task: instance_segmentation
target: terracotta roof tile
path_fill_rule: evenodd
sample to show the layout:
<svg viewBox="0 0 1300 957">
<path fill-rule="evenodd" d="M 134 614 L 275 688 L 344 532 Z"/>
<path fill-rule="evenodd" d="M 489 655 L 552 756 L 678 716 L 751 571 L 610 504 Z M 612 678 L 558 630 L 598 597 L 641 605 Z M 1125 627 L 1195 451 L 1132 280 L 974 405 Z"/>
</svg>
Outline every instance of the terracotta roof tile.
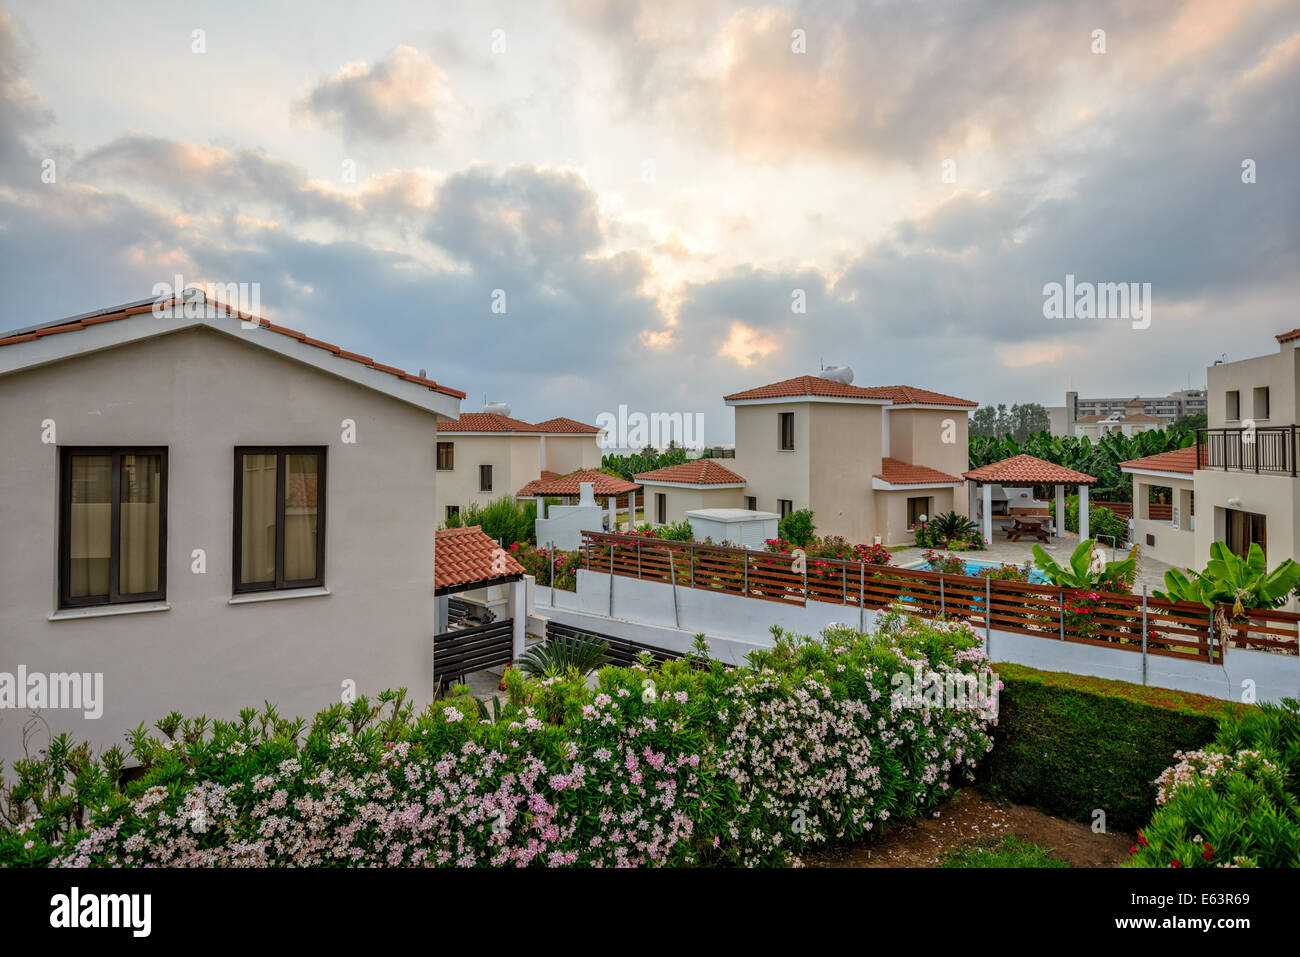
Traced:
<svg viewBox="0 0 1300 957">
<path fill-rule="evenodd" d="M 890 386 L 866 387 L 870 391 L 889 398 L 896 404 L 947 405 L 956 405 L 974 408 L 978 406 L 977 402 L 911 386 L 899 385 Z"/>
<path fill-rule="evenodd" d="M 480 526 L 442 529 L 435 532 L 435 590 L 477 582 L 484 582 L 525 573 L 525 569 L 505 550 L 483 532 Z"/>
<path fill-rule="evenodd" d="M 667 482 L 697 485 L 705 485 L 744 484 L 746 480 L 741 476 L 719 464 L 715 459 L 702 458 L 693 461 L 665 467 L 648 472 L 636 474 L 635 479 L 639 482 Z"/>
<path fill-rule="evenodd" d="M 274 324 L 263 318 L 239 311 L 212 297 L 203 300 L 208 305 L 224 310 L 227 315 L 249 322 L 257 322 L 261 328 L 293 338 L 300 342 L 330 351 L 334 354 L 373 368 L 396 375 L 403 379 L 456 398 L 465 399 L 465 393 L 423 377 L 401 372 L 390 367 L 380 366 L 368 357 L 352 353 L 346 353 L 338 346 L 313 339 L 298 331 Z M 17 344 L 52 335 L 83 330 L 91 326 L 106 322 L 122 320 L 153 311 L 154 304 L 150 303 L 99 315 L 90 316 L 64 325 L 35 330 L 22 334 L 0 338 L 0 347 Z M 174 298 L 164 305 L 168 307 L 183 305 L 182 300 Z"/>
<path fill-rule="evenodd" d="M 491 432 L 496 433 L 533 432 L 537 431 L 534 426 L 526 422 L 496 413 L 469 412 L 460 414 L 459 420 L 439 421 L 436 428 L 440 432 Z"/>
<path fill-rule="evenodd" d="M 874 476 L 894 485 L 912 485 L 946 483 L 963 483 L 962 478 L 926 466 L 913 464 L 893 458 L 885 457 L 882 461 L 882 472 Z"/>
<path fill-rule="evenodd" d="M 956 405 L 974 408 L 977 402 L 906 385 L 864 387 L 843 383 L 813 375 L 805 375 L 725 396 L 724 401 L 811 396 L 833 398 L 851 398 L 885 400 L 895 404 Z"/>
<path fill-rule="evenodd" d="M 1020 454 L 964 473 L 964 477 L 986 483 L 1009 484 L 1093 484 L 1097 479 L 1090 475 L 1057 465 L 1027 454 Z"/>
<path fill-rule="evenodd" d="M 1286 342 L 1300 338 L 1300 328 L 1296 328 L 1284 333 L 1276 335 L 1276 339 L 1280 342 Z"/>
<path fill-rule="evenodd" d="M 1197 447 L 1193 445 L 1185 448 L 1156 454 L 1119 463 L 1121 469 L 1135 468 L 1154 471 L 1173 472 L 1192 474 L 1197 466 Z"/>
<path fill-rule="evenodd" d="M 638 489 L 641 485 L 595 470 L 580 470 L 548 481 L 528 483 L 524 489 L 532 489 L 526 493 L 522 488 L 517 495 L 532 496 L 576 496 L 580 494 L 580 483 L 593 482 L 595 496 L 604 497 L 621 495 Z"/>
<path fill-rule="evenodd" d="M 534 424 L 535 430 L 544 432 L 560 434 L 600 434 L 603 430 L 596 426 L 589 425 L 567 417 L 557 417 Z"/>
</svg>

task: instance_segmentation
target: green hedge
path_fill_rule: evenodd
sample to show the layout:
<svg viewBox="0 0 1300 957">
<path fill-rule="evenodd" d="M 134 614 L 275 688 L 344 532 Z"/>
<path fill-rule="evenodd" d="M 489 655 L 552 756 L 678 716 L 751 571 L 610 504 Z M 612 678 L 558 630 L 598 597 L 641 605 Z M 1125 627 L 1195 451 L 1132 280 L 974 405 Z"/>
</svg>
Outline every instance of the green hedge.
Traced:
<svg viewBox="0 0 1300 957">
<path fill-rule="evenodd" d="M 1227 712 L 1244 710 L 1248 707 L 1199 695 L 1086 676 L 1041 671 L 1020 665 L 1000 663 L 995 666 L 1003 682 L 995 747 L 981 766 L 979 787 L 989 795 L 1033 806 L 1058 816 L 1091 823 L 1094 809 L 1104 809 L 1109 830 L 1136 830 L 1149 820 L 1155 808 L 1156 778 L 1174 762 L 1174 751 L 1198 749 L 1215 738 L 1219 717 Z"/>
</svg>

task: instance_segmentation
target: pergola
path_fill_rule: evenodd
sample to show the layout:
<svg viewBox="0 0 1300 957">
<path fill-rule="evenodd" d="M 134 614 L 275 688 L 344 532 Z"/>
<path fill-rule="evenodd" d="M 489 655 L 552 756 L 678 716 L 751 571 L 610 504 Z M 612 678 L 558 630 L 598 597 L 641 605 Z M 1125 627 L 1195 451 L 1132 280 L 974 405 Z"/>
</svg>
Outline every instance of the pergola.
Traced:
<svg viewBox="0 0 1300 957">
<path fill-rule="evenodd" d="M 516 494 L 520 498 L 532 498 L 538 503 L 538 517 L 544 518 L 544 500 L 548 497 L 559 497 L 567 501 L 580 498 L 582 484 L 591 483 L 594 498 L 608 498 L 608 504 L 611 530 L 617 529 L 617 496 L 629 494 L 629 525 L 635 525 L 635 497 L 631 494 L 640 489 L 642 485 L 593 469 L 587 469 L 550 479 L 540 479 L 531 481 Z"/>
<path fill-rule="evenodd" d="M 983 521 L 982 534 L 986 541 L 992 541 L 992 486 L 1055 486 L 1056 518 L 1053 527 L 1054 536 L 1058 538 L 1064 527 L 1065 507 L 1065 486 L 1078 485 L 1080 540 L 1089 537 L 1089 520 L 1088 497 L 1089 487 L 1097 481 L 1094 476 L 1058 465 L 1027 454 L 1021 454 L 965 472 L 963 476 L 972 483 L 969 487 L 971 516 L 975 516 L 977 503 L 976 488 L 982 486 Z"/>
</svg>

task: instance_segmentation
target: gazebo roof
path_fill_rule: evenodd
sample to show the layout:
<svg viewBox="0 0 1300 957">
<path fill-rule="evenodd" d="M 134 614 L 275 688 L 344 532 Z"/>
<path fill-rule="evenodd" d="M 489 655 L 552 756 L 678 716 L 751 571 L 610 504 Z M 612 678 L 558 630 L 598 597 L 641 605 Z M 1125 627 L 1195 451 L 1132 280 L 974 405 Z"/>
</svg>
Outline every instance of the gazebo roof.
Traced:
<svg viewBox="0 0 1300 957">
<path fill-rule="evenodd" d="M 987 484 L 1017 485 L 1092 484 L 1097 481 L 1094 476 L 1061 466 L 1027 454 L 1021 454 L 962 473 L 965 478 Z"/>
<path fill-rule="evenodd" d="M 640 488 L 639 484 L 597 470 L 590 469 L 574 472 L 549 481 L 531 482 L 519 494 L 533 496 L 579 496 L 581 483 L 589 482 L 593 484 L 593 492 L 595 496 L 615 496 L 625 494 Z"/>
</svg>

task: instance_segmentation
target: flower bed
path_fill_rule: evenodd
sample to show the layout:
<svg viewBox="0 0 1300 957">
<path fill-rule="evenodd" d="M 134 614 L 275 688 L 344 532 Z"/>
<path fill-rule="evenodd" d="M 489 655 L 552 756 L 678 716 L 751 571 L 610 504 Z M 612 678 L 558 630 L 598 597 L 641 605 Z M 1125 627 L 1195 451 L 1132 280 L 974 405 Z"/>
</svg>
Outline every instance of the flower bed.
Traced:
<svg viewBox="0 0 1300 957">
<path fill-rule="evenodd" d="M 59 741 L 46 759 L 21 765 L 18 784 L 1 796 L 10 820 L 0 835 L 0 865 L 145 866 L 499 865 L 508 866 L 766 865 L 783 863 L 805 847 L 858 838 L 883 821 L 928 811 L 966 779 L 992 745 L 993 716 L 981 709 L 910 704 L 891 695 L 896 676 L 917 670 L 996 682 L 970 628 L 894 617 L 889 632 L 870 637 L 841 627 L 815 639 L 778 637 L 773 649 L 755 653 L 748 668 L 694 670 L 688 660 L 647 668 L 603 668 L 593 689 L 580 676 L 534 681 L 509 671 L 509 702 L 499 717 L 484 715 L 464 690 L 415 716 L 400 692 L 328 708 L 309 726 L 246 710 L 235 723 L 165 719 L 161 735 L 133 734 L 131 750 L 144 772 L 121 784 L 122 755 L 114 750 L 98 760 Z"/>
</svg>

